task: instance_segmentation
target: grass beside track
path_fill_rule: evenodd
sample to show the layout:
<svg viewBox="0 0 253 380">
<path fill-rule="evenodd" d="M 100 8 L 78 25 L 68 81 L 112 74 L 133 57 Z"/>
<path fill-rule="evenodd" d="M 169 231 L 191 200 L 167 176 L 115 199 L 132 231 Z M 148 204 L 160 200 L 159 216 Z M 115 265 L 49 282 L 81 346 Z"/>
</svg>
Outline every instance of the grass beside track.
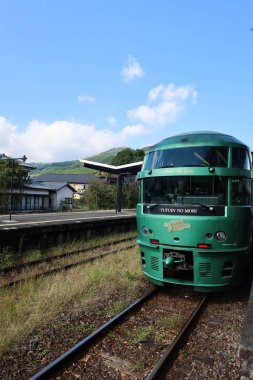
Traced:
<svg viewBox="0 0 253 380">
<path fill-rule="evenodd" d="M 49 277 L 32 280 L 18 286 L 14 289 L 0 289 L 0 354 L 9 349 L 12 345 L 16 345 L 23 338 L 32 332 L 35 328 L 43 326 L 56 319 L 58 314 L 67 313 L 73 313 L 91 307 L 93 302 L 105 299 L 107 297 L 116 293 L 121 293 L 123 302 L 120 306 L 115 304 L 115 314 L 123 309 L 128 303 L 131 298 L 136 295 L 140 286 L 145 281 L 140 268 L 138 249 L 134 249 L 122 252 L 115 256 L 109 256 L 93 263 L 71 269 L 67 272 L 61 272 Z"/>
<path fill-rule="evenodd" d="M 83 249 L 87 250 L 100 245 L 106 245 L 122 239 L 133 238 L 136 236 L 136 232 L 132 231 L 131 232 L 114 234 L 103 237 L 98 238 L 98 237 L 86 240 L 73 241 L 69 243 L 61 244 L 44 251 L 36 249 L 23 252 L 15 252 L 11 250 L 7 247 L 0 253 L 0 270 L 12 267 L 16 265 L 24 264 L 28 264 L 39 259 L 48 258 Z"/>
</svg>

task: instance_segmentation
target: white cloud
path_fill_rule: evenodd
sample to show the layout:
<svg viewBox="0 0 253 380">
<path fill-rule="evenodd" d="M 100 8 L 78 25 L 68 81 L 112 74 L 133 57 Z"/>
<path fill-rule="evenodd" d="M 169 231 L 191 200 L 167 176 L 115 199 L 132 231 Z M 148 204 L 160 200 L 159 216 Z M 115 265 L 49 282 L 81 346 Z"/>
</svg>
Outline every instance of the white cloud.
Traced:
<svg viewBox="0 0 253 380">
<path fill-rule="evenodd" d="M 172 83 L 166 84 L 168 85 L 161 84 L 154 88 L 149 91 L 148 96 L 150 101 L 160 101 L 158 100 L 166 101 L 170 101 L 178 99 L 179 100 L 185 100 L 190 97 L 191 97 L 193 101 L 195 101 L 197 96 L 197 93 L 192 85 L 181 86 L 177 87 Z"/>
<path fill-rule="evenodd" d="M 93 125 L 89 125 L 75 122 L 63 121 L 58 121 L 48 124 L 35 120 L 31 121 L 24 131 L 19 131 L 17 126 L 12 125 L 5 117 L 0 117 L 0 135 L 5 137 L 0 140 L 0 152 L 13 157 L 22 156 L 25 154 L 28 158 L 28 162 L 50 162 L 70 160 L 82 158 L 104 151 L 113 147 L 122 145 L 127 143 L 127 139 L 135 135 L 144 133 L 141 126 L 129 126 L 118 132 L 114 132 L 108 129 L 99 130 Z"/>
<path fill-rule="evenodd" d="M 93 97 L 88 95 L 80 95 L 79 97 L 78 95 L 78 99 L 77 97 L 79 103 L 93 103 L 97 100 Z"/>
<path fill-rule="evenodd" d="M 171 83 L 166 85 L 162 84 L 150 90 L 148 94 L 148 101 L 146 105 L 142 105 L 134 109 L 127 112 L 129 119 L 143 123 L 149 126 L 153 126 L 162 127 L 175 122 L 184 109 L 188 101 L 196 102 L 197 93 L 193 86 L 189 85 L 177 87 Z"/>
<path fill-rule="evenodd" d="M 149 90 L 147 103 L 127 112 L 129 119 L 129 123 L 117 131 L 112 128 L 116 124 L 116 120 L 113 116 L 109 120 L 112 129 L 98 129 L 95 125 L 68 121 L 56 121 L 49 124 L 36 120 L 31 121 L 22 131 L 19 126 L 15 125 L 4 117 L 0 115 L 0 154 L 4 152 L 7 156 L 20 157 L 25 154 L 28 158 L 28 162 L 51 162 L 71 160 L 87 157 L 118 146 L 132 146 L 138 144 L 137 146 L 142 146 L 144 136 L 150 135 L 155 133 L 157 127 L 162 127 L 175 121 L 185 108 L 188 102 L 196 102 L 197 93 L 191 85 L 177 87 L 173 84 L 162 84 Z"/>
<path fill-rule="evenodd" d="M 129 125 L 123 128 L 122 132 L 121 130 L 121 135 L 124 136 L 128 137 L 132 136 L 136 136 L 146 134 L 147 132 L 142 124 L 137 124 L 135 125 Z"/>
<path fill-rule="evenodd" d="M 122 75 L 125 81 L 128 82 L 132 81 L 133 80 L 138 79 L 144 76 L 145 73 L 141 66 L 138 62 L 134 57 L 130 55 L 128 58 L 128 60 L 127 64 L 123 67 L 122 71 Z"/>
<path fill-rule="evenodd" d="M 3 153 L 5 153 L 2 149 L 1 147 L 8 146 L 9 146 L 12 144 L 12 140 L 15 138 L 17 126 L 11 124 L 5 117 L 0 116 L 0 134 L 1 138 L 0 142 L 0 154 Z"/>
</svg>

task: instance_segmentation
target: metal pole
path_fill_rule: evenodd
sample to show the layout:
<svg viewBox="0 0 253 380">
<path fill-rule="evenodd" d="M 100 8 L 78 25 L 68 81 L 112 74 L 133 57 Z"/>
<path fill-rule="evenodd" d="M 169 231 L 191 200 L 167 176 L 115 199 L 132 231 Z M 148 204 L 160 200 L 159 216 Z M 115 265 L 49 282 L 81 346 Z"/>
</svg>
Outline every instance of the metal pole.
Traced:
<svg viewBox="0 0 253 380">
<path fill-rule="evenodd" d="M 116 205 L 116 213 L 119 212 L 121 212 L 121 204 L 122 188 L 122 174 L 119 174 L 117 178 L 117 188 Z"/>
<path fill-rule="evenodd" d="M 11 181 L 10 202 L 9 218 L 10 222 L 12 218 L 12 204 L 13 188 L 13 183 L 14 167 L 14 159 L 12 159 L 12 166 Z"/>
<path fill-rule="evenodd" d="M 130 173 L 121 173 L 118 175 L 117 182 L 117 189 L 116 206 L 116 213 L 119 212 L 121 212 L 122 204 L 122 193 L 123 181 L 123 177 L 126 176 L 133 175 Z"/>
</svg>

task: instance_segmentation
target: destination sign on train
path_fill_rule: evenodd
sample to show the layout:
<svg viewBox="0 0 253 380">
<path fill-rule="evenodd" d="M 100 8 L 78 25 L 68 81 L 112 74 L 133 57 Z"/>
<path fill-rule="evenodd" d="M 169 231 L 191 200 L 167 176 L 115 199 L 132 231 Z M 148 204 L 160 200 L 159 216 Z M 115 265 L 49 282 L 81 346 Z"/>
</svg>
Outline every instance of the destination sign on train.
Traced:
<svg viewBox="0 0 253 380">
<path fill-rule="evenodd" d="M 144 213 L 156 214 L 177 215 L 190 215 L 194 216 L 195 215 L 202 216 L 209 215 L 207 216 L 213 215 L 217 216 L 218 215 L 224 215 L 224 207 L 220 206 L 210 207 L 203 205 L 176 205 L 178 206 L 172 205 L 154 205 L 150 204 L 152 205 L 145 205 L 144 208 Z"/>
</svg>

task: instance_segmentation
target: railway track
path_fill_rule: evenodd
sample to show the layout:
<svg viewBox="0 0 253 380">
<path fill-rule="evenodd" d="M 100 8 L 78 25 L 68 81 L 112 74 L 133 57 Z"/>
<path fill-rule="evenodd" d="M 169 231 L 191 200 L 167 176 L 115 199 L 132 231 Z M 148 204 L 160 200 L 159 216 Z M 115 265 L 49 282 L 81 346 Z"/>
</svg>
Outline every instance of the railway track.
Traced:
<svg viewBox="0 0 253 380">
<path fill-rule="evenodd" d="M 126 238 L 115 240 L 115 241 L 103 244 L 97 244 L 93 246 L 76 250 L 73 250 L 69 251 L 56 255 L 54 255 L 34 260 L 33 260 L 29 262 L 16 265 L 4 268 L 0 270 L 1 274 L 5 275 L 12 272 L 20 272 L 21 270 L 30 268 L 38 265 L 44 263 L 49 263 L 62 258 L 69 257 L 82 253 L 83 253 L 94 250 L 100 248 L 104 248 L 108 247 L 124 242 L 130 241 L 136 238 L 137 237 L 129 237 L 131 238 Z"/>
<path fill-rule="evenodd" d="M 38 278 L 42 276 L 47 276 L 58 272 L 63 270 L 67 270 L 77 266 L 86 264 L 102 258 L 112 254 L 115 254 L 123 250 L 127 250 L 132 248 L 136 246 L 136 244 L 133 240 L 133 238 L 126 238 L 128 239 L 123 239 L 104 245 L 98 245 L 91 248 L 77 250 L 66 253 L 48 258 L 36 261 L 25 265 L 21 265 L 17 267 L 13 271 L 5 270 L 4 273 L 2 271 L 2 284 L 1 282 L 0 287 L 11 287 L 25 281 Z M 41 265 L 46 264 L 51 264 L 58 261 L 58 265 L 56 267 L 52 267 L 45 269 L 38 269 L 35 273 L 29 274 L 29 270 Z M 80 255 L 85 254 L 88 252 L 93 252 L 100 249 L 105 249 L 103 248 L 107 247 L 108 251 L 103 253 L 93 254 L 90 257 L 80 258 Z M 59 261 L 65 259 L 71 259 L 72 257 L 76 257 L 79 255 L 78 259 L 66 264 L 59 265 Z M 131 243 L 120 248 L 114 250 L 110 250 L 110 248 L 120 244 L 128 242 L 129 241 L 133 241 Z M 13 278 L 8 280 L 8 276 L 10 276 Z M 3 280 L 7 277 L 6 281 Z M 21 275 L 23 270 L 23 276 Z"/>
<path fill-rule="evenodd" d="M 162 379 L 167 371 L 173 364 L 179 350 L 183 345 L 186 341 L 188 336 L 199 318 L 203 310 L 207 300 L 207 296 L 204 296 L 197 305 L 195 309 L 188 319 L 185 323 L 175 339 L 172 344 L 168 346 L 168 347 L 163 354 L 161 358 L 155 366 L 147 378 L 147 380 L 151 380 Z"/>
<path fill-rule="evenodd" d="M 73 377 L 82 379 L 101 378 L 111 379 L 116 378 L 133 379 L 162 379 L 165 373 L 172 364 L 179 349 L 194 326 L 205 306 L 206 298 L 195 294 L 182 293 L 169 295 L 160 289 L 154 288 L 80 342 L 33 376 L 30 380 L 54 378 L 68 379 Z M 143 367 L 132 362 L 140 356 L 143 360 Z M 168 320 L 175 321 L 173 325 L 168 324 Z M 178 309 L 180 299 L 181 305 Z M 167 320 L 167 325 L 163 323 Z M 139 333 L 142 328 L 142 334 Z"/>
</svg>

